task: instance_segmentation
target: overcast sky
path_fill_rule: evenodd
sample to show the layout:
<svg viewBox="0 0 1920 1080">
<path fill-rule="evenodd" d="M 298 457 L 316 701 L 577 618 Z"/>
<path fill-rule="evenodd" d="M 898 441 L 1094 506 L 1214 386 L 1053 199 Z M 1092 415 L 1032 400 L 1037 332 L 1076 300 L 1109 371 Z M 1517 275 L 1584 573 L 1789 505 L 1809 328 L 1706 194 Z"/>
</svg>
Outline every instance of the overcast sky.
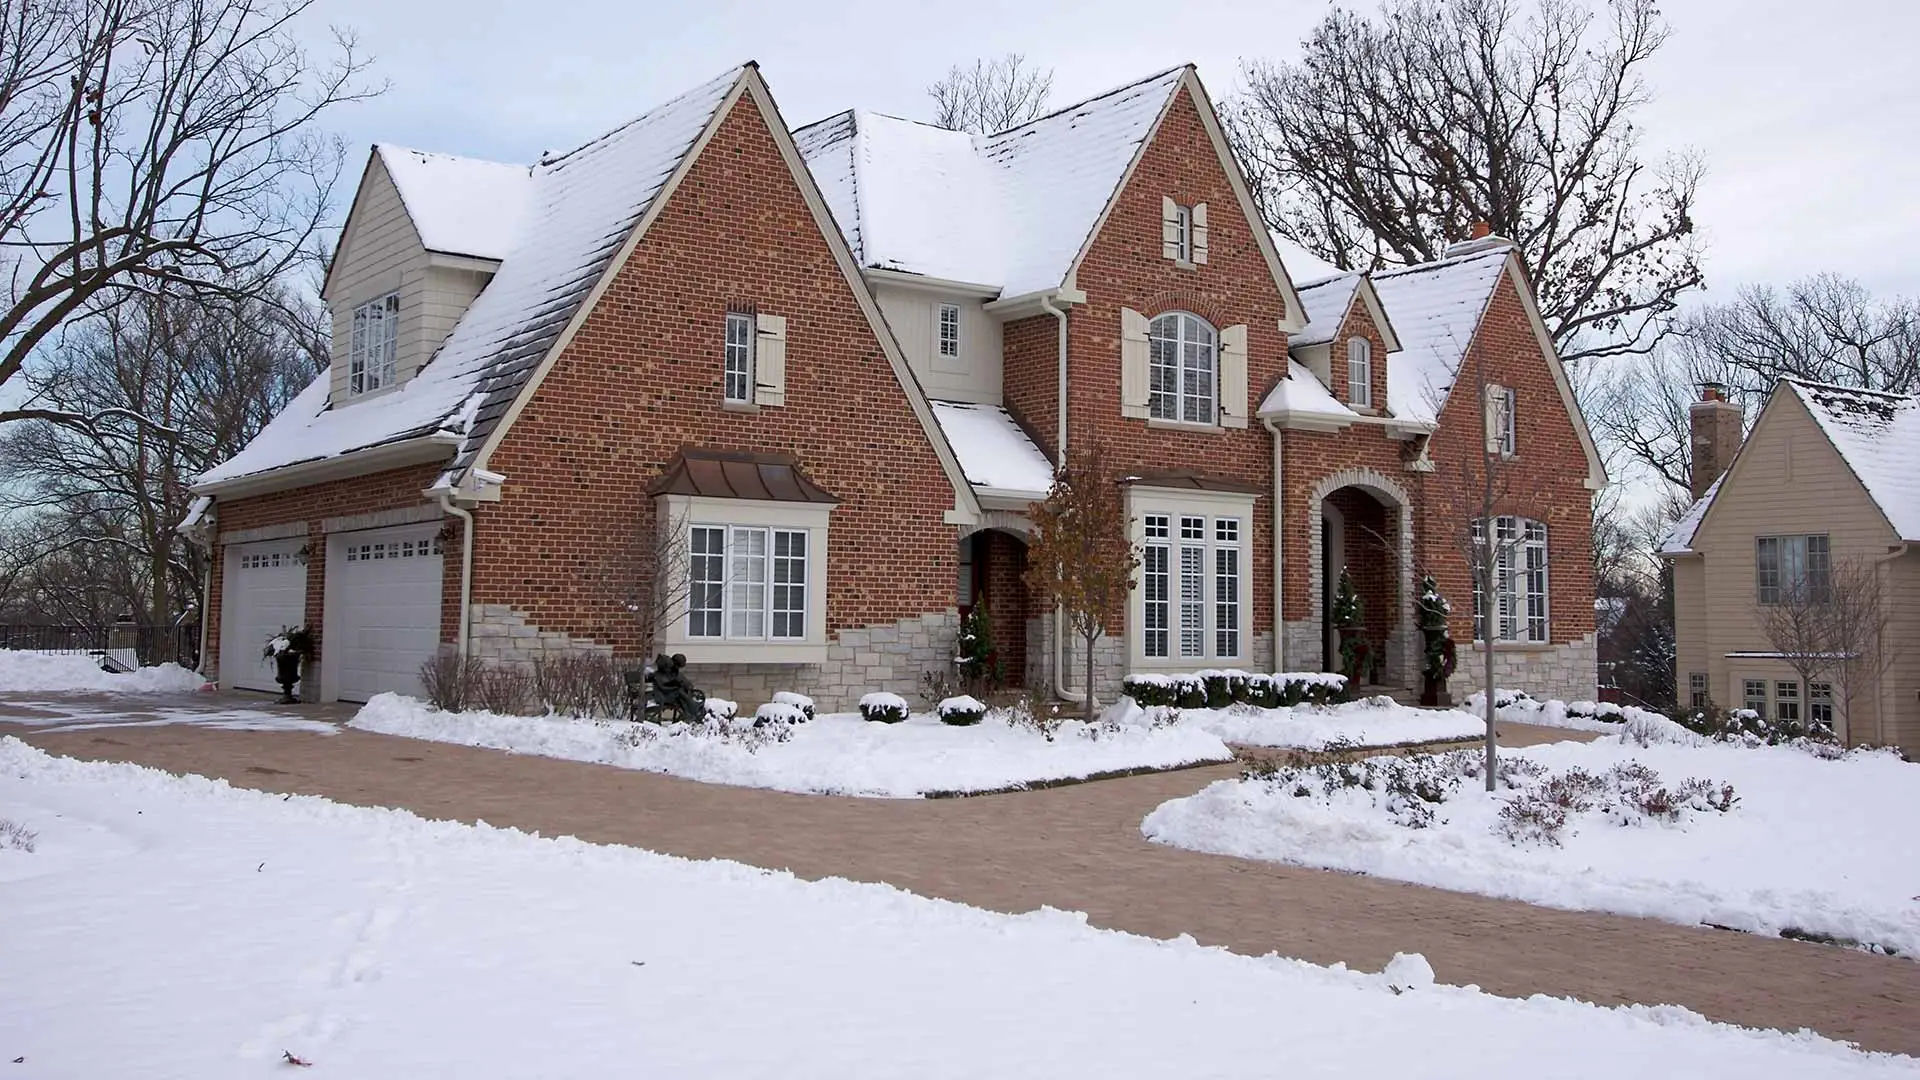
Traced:
<svg viewBox="0 0 1920 1080">
<path fill-rule="evenodd" d="M 374 102 L 343 110 L 332 122 L 358 149 L 376 140 L 515 162 L 572 147 L 742 60 L 758 60 L 788 122 L 798 125 L 855 105 L 917 119 L 930 115 L 924 86 L 953 64 L 1012 50 L 1056 71 L 1054 104 L 1065 104 L 1160 69 L 1191 60 L 1217 100 L 1238 88 L 1243 58 L 1288 57 L 1329 6 L 1326 0 L 1197 1 L 1178 6 L 1126 0 L 1084 5 L 989 0 L 965 5 L 863 0 L 808 5 L 699 0 L 689 2 L 493 4 L 471 0 L 319 0 L 318 17 L 354 29 L 393 88 Z M 1685 147 L 1703 154 L 1709 169 L 1697 217 L 1706 237 L 1709 289 L 1720 295 L 1748 282 L 1783 282 L 1816 270 L 1845 271 L 1879 291 L 1920 294 L 1920 151 L 1912 143 L 1920 127 L 1919 3 L 1908 0 L 1667 0 L 1673 37 L 1648 75 L 1657 98 L 1642 116 L 1651 154 Z"/>
</svg>

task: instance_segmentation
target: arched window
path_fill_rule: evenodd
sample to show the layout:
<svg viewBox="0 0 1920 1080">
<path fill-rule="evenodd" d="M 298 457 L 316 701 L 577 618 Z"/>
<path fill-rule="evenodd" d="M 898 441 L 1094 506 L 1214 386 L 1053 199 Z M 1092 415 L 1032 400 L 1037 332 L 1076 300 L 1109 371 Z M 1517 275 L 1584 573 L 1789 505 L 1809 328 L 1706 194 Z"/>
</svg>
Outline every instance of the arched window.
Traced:
<svg viewBox="0 0 1920 1080">
<path fill-rule="evenodd" d="M 1217 423 L 1217 333 L 1208 322 L 1190 313 L 1172 312 L 1155 318 L 1151 324 L 1150 411 L 1153 418 L 1208 424 Z"/>
<path fill-rule="evenodd" d="M 1372 371 L 1370 342 L 1366 338 L 1357 337 L 1349 339 L 1348 348 L 1349 403 L 1363 407 L 1372 407 L 1371 391 Z"/>
</svg>

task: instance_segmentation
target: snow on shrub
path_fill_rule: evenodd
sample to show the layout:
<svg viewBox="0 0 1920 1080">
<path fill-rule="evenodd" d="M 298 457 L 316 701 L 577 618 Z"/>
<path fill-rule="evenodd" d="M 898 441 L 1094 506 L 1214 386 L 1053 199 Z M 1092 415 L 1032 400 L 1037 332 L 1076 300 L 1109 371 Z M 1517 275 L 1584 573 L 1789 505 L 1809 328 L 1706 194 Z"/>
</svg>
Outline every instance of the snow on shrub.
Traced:
<svg viewBox="0 0 1920 1080">
<path fill-rule="evenodd" d="M 970 696 L 963 695 L 947 698 L 939 702 L 936 711 L 942 722 L 955 726 L 969 726 L 979 723 L 987 714 L 987 705 Z"/>
<path fill-rule="evenodd" d="M 798 705 L 776 700 L 759 706 L 756 710 L 754 720 L 754 727 L 762 727 L 775 725 L 784 726 L 803 724 L 808 718 Z"/>
<path fill-rule="evenodd" d="M 874 722 L 891 723 L 900 723 L 908 718 L 908 705 L 904 698 L 891 692 L 872 692 L 862 696 L 859 702 L 859 710 L 863 719 Z"/>
<path fill-rule="evenodd" d="M 772 695 L 772 702 L 781 704 L 790 705 L 800 710 L 805 721 L 812 721 L 815 715 L 815 706 L 812 697 L 793 692 L 781 691 Z"/>
<path fill-rule="evenodd" d="M 738 717 L 738 703 L 729 700 L 715 697 L 710 697 L 705 700 L 704 708 L 706 721 L 726 725 Z"/>
<path fill-rule="evenodd" d="M 1236 703 L 1262 708 L 1289 707 L 1303 703 L 1326 704 L 1340 699 L 1346 688 L 1346 677 L 1338 673 L 1306 672 L 1255 674 L 1242 671 L 1206 669 L 1187 675 L 1136 674 L 1123 678 L 1123 693 L 1143 708 L 1170 706 L 1187 709 L 1209 708 L 1222 709 Z"/>
</svg>

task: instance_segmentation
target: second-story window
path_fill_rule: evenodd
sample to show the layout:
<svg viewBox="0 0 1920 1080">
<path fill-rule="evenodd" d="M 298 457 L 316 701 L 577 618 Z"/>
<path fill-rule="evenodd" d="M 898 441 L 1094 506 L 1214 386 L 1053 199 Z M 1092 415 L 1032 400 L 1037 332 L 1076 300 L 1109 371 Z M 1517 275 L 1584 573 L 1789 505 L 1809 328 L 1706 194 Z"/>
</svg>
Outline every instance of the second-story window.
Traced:
<svg viewBox="0 0 1920 1080">
<path fill-rule="evenodd" d="M 1831 593 L 1830 539 L 1825 535 L 1760 537 L 1756 538 L 1756 599 L 1761 606 L 1800 603 L 1825 604 Z"/>
<path fill-rule="evenodd" d="M 754 400 L 754 378 L 753 367 L 756 330 L 754 314 L 745 312 L 730 312 L 726 315 L 724 357 L 724 401 L 747 404 Z"/>
<path fill-rule="evenodd" d="M 1217 423 L 1217 334 L 1212 326 L 1195 315 L 1175 311 L 1153 319 L 1150 329 L 1150 414 L 1153 418 L 1205 424 Z"/>
<path fill-rule="evenodd" d="M 352 317 L 349 370 L 349 393 L 360 394 L 392 386 L 396 382 L 397 327 L 398 297 L 397 292 L 357 307 Z"/>
<path fill-rule="evenodd" d="M 1372 405 L 1371 390 L 1372 370 L 1370 341 L 1357 337 L 1349 340 L 1348 349 L 1349 403 L 1366 408 Z"/>
<path fill-rule="evenodd" d="M 937 341 L 938 355 L 944 358 L 958 358 L 960 354 L 960 309 L 958 305 L 949 303 L 942 303 L 937 306 Z"/>
</svg>

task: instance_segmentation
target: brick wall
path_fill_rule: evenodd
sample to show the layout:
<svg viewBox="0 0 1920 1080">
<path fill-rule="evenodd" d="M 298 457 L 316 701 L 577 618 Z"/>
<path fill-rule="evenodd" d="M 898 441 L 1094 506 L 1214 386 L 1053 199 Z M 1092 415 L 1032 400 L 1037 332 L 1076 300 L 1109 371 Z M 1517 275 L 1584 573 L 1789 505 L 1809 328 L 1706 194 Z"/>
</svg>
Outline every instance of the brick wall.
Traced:
<svg viewBox="0 0 1920 1080">
<path fill-rule="evenodd" d="M 1008 322 L 1003 327 L 1003 404 L 1037 440 L 1040 448 L 1050 459 L 1055 459 L 1058 437 L 1058 347 L 1059 321 L 1054 315 L 1044 315 Z"/>
<path fill-rule="evenodd" d="M 1040 612 L 1040 604 L 1031 599 L 1023 577 L 1026 567 L 1026 547 L 1018 537 L 995 529 L 977 534 L 980 545 L 977 551 L 984 564 L 982 601 L 992 622 L 997 651 L 1009 685 L 1024 685 L 1027 663 L 1027 619 Z"/>
</svg>

